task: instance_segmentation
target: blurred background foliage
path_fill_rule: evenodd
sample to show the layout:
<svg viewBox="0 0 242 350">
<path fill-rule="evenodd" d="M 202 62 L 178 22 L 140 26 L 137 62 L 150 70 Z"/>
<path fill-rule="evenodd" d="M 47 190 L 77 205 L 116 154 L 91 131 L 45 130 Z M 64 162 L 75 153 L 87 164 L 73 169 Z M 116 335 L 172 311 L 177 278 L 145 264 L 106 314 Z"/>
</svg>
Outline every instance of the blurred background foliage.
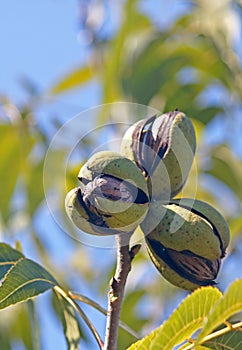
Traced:
<svg viewBox="0 0 242 350">
<path fill-rule="evenodd" d="M 228 254 L 219 277 L 218 287 L 224 290 L 232 280 L 241 275 L 242 249 L 242 130 L 241 16 L 242 1 L 222 0 L 211 1 L 207 0 L 186 1 L 186 10 L 169 23 L 165 22 L 165 11 L 159 14 L 144 1 L 128 0 L 119 2 L 116 27 L 107 29 L 107 18 L 111 17 L 116 1 L 79 1 L 80 21 L 80 35 L 88 47 L 88 58 L 86 63 L 74 68 L 70 67 L 70 73 L 63 72 L 62 77 L 46 91 L 41 92 L 29 81 L 24 84 L 29 96 L 25 103 L 17 104 L 1 90 L 0 125 L 0 182 L 1 186 L 0 209 L 1 240 L 12 243 L 20 241 L 26 255 L 39 261 L 48 268 L 61 284 L 91 297 L 105 307 L 107 301 L 108 281 L 113 271 L 115 262 L 115 251 L 82 245 L 68 236 L 55 223 L 47 208 L 43 186 L 43 175 L 45 156 L 53 136 L 64 122 L 55 115 L 50 116 L 51 124 L 47 127 L 35 117 L 47 98 L 50 106 L 55 99 L 80 88 L 85 96 L 85 88 L 93 82 L 101 90 L 99 104 L 123 101 L 147 105 L 162 112 L 178 108 L 192 118 L 197 131 L 198 147 L 196 159 L 183 195 L 194 195 L 194 183 L 197 183 L 196 197 L 212 204 L 224 214 L 230 225 L 232 239 Z M 162 322 L 187 293 L 168 284 L 156 271 L 143 248 L 134 261 L 122 312 L 122 320 L 144 335 Z M 35 332 L 31 332 L 27 314 L 27 308 L 24 304 L 1 312 L 0 323 L 0 339 L 1 349 L 38 349 L 33 340 Z M 61 337 L 61 327 L 57 320 L 56 311 L 51 305 L 50 294 L 36 299 L 42 348 L 47 350 L 50 337 Z M 87 137 L 82 146 L 81 159 L 76 160 L 67 170 L 67 187 L 75 186 L 78 167 L 98 144 L 98 140 Z M 106 123 L 124 121 L 118 111 L 112 116 L 104 111 L 79 127 L 86 131 Z M 105 323 L 104 317 L 87 308 L 86 312 L 103 335 Z M 118 349 L 124 349 L 135 340 L 121 330 Z M 55 164 L 63 162 L 61 145 L 57 150 L 53 162 L 53 176 L 57 183 L 61 174 L 55 174 Z M 93 341 L 83 337 L 83 348 L 95 348 Z M 58 203 L 57 208 L 65 218 L 63 203 Z M 59 186 L 59 190 L 64 198 L 67 189 Z M 125 121 L 132 122 L 138 119 L 138 114 Z M 51 334 L 48 338 L 48 326 L 51 322 Z M 117 138 L 122 136 L 117 128 Z M 83 333 L 88 332 L 83 325 Z"/>
</svg>

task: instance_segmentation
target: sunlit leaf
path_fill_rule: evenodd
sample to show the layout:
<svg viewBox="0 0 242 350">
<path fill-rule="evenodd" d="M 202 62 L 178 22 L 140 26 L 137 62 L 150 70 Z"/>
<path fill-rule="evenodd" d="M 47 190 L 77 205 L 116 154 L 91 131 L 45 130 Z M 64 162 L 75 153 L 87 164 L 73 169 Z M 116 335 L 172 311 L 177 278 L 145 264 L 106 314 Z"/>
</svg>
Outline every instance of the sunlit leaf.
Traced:
<svg viewBox="0 0 242 350">
<path fill-rule="evenodd" d="M 4 277 L 0 289 L 0 309 L 2 309 L 19 302 L 25 301 L 42 293 L 49 289 L 54 287 L 57 283 L 55 279 L 42 267 L 38 264 L 29 259 L 21 258 L 12 266 Z"/>
<path fill-rule="evenodd" d="M 10 205 L 17 181 L 18 178 L 27 170 L 26 165 L 26 160 L 35 142 L 33 137 L 29 134 L 25 124 L 20 123 L 16 125 L 0 125 L 0 160 L 1 158 L 0 167 L 0 179 L 1 187 L 0 206 L 0 210 L 3 220 L 6 222 L 9 215 Z"/>
<path fill-rule="evenodd" d="M 209 334 L 217 327 L 225 322 L 230 317 L 234 315 L 242 310 L 242 278 L 233 282 L 228 289 L 222 298 L 218 300 L 217 304 L 213 307 L 207 317 L 207 321 L 204 326 L 197 338 L 197 342 L 201 342 L 203 338 Z"/>
<path fill-rule="evenodd" d="M 242 214 L 241 216 L 234 218 L 228 222 L 230 229 L 231 237 L 233 238 L 239 235 L 240 233 L 241 235 L 242 229 Z"/>
<path fill-rule="evenodd" d="M 1 186 L 0 207 L 0 211 L 2 215 L 3 220 L 6 221 L 8 216 L 11 198 L 19 175 L 21 164 L 21 154 L 19 145 L 19 141 L 15 132 L 14 128 L 8 125 L 1 125 L 0 128 L 2 135 L 0 139 L 0 160 L 1 158 L 0 167 L 0 180 Z"/>
<path fill-rule="evenodd" d="M 142 340 L 132 345 L 128 350 L 146 350 L 150 349 L 155 350 L 170 350 L 175 346 L 188 338 L 197 330 L 202 327 L 204 319 L 208 314 L 210 310 L 221 297 L 222 295 L 217 288 L 210 287 L 207 287 L 198 289 L 188 296 L 172 314 L 164 324 Z"/>
<path fill-rule="evenodd" d="M 88 66 L 87 66 L 76 69 L 62 78 L 58 83 L 51 88 L 50 93 L 51 95 L 55 95 L 60 94 L 72 89 L 79 87 L 83 84 L 87 82 L 92 78 L 93 78 L 94 74 L 93 70 Z"/>
</svg>

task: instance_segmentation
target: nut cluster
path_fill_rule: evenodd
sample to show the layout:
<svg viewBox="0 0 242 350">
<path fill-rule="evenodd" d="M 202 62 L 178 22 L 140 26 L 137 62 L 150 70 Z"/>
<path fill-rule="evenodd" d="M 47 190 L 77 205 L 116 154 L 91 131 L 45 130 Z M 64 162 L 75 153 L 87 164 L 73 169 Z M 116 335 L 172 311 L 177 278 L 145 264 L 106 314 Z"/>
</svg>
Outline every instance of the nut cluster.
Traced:
<svg viewBox="0 0 242 350">
<path fill-rule="evenodd" d="M 65 203 L 67 214 L 77 227 L 88 233 L 98 235 L 106 235 L 115 234 L 119 232 L 129 232 L 134 230 L 143 220 L 148 210 L 149 204 L 148 191 L 145 179 L 137 166 L 132 161 L 117 153 L 109 151 L 104 151 L 94 154 L 80 170 L 78 177 L 80 181 L 80 186 L 72 190 L 67 194 Z"/>
<path fill-rule="evenodd" d="M 141 120 L 129 128 L 123 138 L 121 146 L 121 154 L 110 151 L 104 151 L 94 154 L 81 168 L 78 176 L 80 186 L 71 190 L 66 196 L 65 205 L 68 216 L 78 228 L 85 232 L 96 235 L 106 235 L 133 232 L 139 225 L 144 235 L 147 248 L 150 258 L 163 277 L 176 286 L 189 290 L 193 290 L 198 287 L 214 284 L 229 242 L 229 228 L 221 214 L 207 203 L 189 198 L 173 199 L 183 188 L 191 167 L 196 147 L 196 140 L 193 125 L 183 112 L 176 111 L 157 115 Z"/>
</svg>

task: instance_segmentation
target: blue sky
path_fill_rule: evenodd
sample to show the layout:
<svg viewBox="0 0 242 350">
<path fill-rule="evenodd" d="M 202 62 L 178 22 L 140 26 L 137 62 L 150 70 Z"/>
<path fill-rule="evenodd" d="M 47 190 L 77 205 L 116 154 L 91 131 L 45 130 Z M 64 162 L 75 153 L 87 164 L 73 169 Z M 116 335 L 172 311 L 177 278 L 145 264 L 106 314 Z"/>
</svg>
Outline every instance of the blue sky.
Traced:
<svg viewBox="0 0 242 350">
<path fill-rule="evenodd" d="M 1 54 L 0 89 L 0 93 L 6 93 L 10 95 L 14 101 L 23 101 L 25 96 L 21 82 L 23 78 L 27 78 L 33 81 L 39 89 L 46 91 L 65 73 L 78 66 L 88 61 L 88 49 L 79 43 L 78 38 L 79 27 L 78 16 L 78 0 L 61 1 L 53 0 L 45 0 L 40 2 L 36 2 L 29 0 L 24 0 L 18 1 L 10 0 L 8 1 L 2 1 L 0 7 L 0 32 Z M 154 23 L 158 23 L 162 26 L 166 25 L 179 14 L 185 10 L 186 6 L 185 2 L 172 0 L 169 4 L 169 9 L 166 1 L 160 1 L 154 0 L 150 2 L 143 1 L 142 10 L 153 15 L 153 19 Z M 160 16 L 165 12 L 167 16 Z M 75 95 L 73 101 L 77 100 Z M 171 12 L 171 5 L 174 6 Z M 112 16 L 106 20 L 112 19 Z"/>
<path fill-rule="evenodd" d="M 50 85 L 66 71 L 72 67 L 81 63 L 85 55 L 77 40 L 77 1 L 73 0 L 67 1 L 46 0 L 39 2 L 28 0 L 16 1 L 10 0 L 1 2 L 0 23 L 1 61 L 0 91 L 9 93 L 16 101 L 22 98 L 23 90 L 19 83 L 22 78 L 27 77 L 33 80 L 42 89 L 48 89 Z"/>
</svg>

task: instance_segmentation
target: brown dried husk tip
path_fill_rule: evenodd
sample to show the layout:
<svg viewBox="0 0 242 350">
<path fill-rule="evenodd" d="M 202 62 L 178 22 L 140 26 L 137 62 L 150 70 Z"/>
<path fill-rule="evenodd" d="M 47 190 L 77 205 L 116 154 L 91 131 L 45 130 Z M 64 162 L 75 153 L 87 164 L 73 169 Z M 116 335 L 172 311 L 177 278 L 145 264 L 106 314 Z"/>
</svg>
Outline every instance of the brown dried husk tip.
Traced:
<svg viewBox="0 0 242 350">
<path fill-rule="evenodd" d="M 127 157 L 135 162 L 141 169 L 147 181 L 151 198 L 167 200 L 175 196 L 181 190 L 184 185 L 188 175 L 194 156 L 196 145 L 195 131 L 191 122 L 183 112 L 175 111 L 160 115 L 155 115 L 142 120 L 133 125 L 128 129 L 123 138 L 121 148 L 121 152 Z"/>
</svg>

